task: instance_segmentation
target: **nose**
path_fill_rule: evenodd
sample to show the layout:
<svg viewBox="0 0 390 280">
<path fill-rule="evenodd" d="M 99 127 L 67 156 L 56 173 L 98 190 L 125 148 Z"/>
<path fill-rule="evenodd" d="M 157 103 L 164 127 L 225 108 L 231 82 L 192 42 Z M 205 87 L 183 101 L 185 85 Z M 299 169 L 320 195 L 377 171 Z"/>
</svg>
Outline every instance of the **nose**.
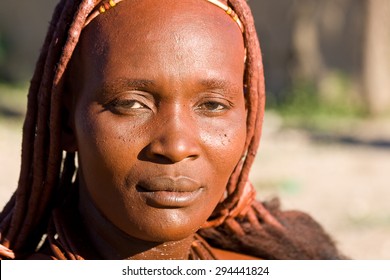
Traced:
<svg viewBox="0 0 390 280">
<path fill-rule="evenodd" d="M 148 159 L 159 163 L 170 164 L 182 161 L 188 159 L 195 159 L 199 157 L 201 148 L 200 147 L 198 128 L 196 128 L 195 123 L 189 116 L 180 115 L 172 116 L 173 115 L 165 117 L 165 120 L 156 124 L 157 128 L 153 133 L 150 143 L 146 148 L 146 155 Z"/>
</svg>

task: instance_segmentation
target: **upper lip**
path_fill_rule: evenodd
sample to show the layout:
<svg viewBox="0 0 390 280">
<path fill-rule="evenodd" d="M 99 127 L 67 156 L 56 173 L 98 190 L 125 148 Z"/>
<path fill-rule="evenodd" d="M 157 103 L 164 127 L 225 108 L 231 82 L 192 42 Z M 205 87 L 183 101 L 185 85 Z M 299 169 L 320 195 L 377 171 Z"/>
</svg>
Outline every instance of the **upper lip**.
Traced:
<svg viewBox="0 0 390 280">
<path fill-rule="evenodd" d="M 149 178 L 145 180 L 141 180 L 138 185 L 143 191 L 152 192 L 164 191 L 171 192 L 192 192 L 196 191 L 201 188 L 201 184 L 197 181 L 191 178 L 184 176 L 173 177 L 167 176 L 161 176 Z"/>
</svg>

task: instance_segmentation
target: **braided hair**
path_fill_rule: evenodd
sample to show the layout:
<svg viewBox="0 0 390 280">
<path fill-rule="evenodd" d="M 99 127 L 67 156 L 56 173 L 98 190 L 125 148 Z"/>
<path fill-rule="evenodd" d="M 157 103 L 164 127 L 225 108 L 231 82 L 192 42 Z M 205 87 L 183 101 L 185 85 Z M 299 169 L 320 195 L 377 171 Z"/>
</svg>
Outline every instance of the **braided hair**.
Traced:
<svg viewBox="0 0 390 280">
<path fill-rule="evenodd" d="M 0 214 L 0 258 L 21 258 L 35 251 L 43 236 L 47 234 L 52 244 L 60 242 L 63 246 L 51 245 L 52 249 L 58 258 L 79 259 L 83 257 L 72 252 L 74 247 L 66 230 L 54 230 L 52 215 L 54 209 L 63 202 L 65 195 L 74 182 L 74 176 L 77 169 L 75 163 L 75 153 L 62 151 L 60 142 L 62 129 L 62 97 L 64 93 L 62 81 L 66 70 L 84 27 L 90 19 L 91 15 L 103 7 L 107 6 L 107 2 L 96 0 L 61 0 L 55 9 L 31 83 L 28 95 L 28 108 L 23 128 L 22 159 L 20 175 L 17 189 Z M 246 53 L 244 78 L 247 106 L 247 135 L 243 157 L 234 170 L 227 185 L 225 198 L 219 203 L 204 227 L 197 232 L 199 244 L 206 243 L 216 247 L 267 259 L 310 259 L 341 258 L 330 238 L 325 234 L 320 226 L 307 215 L 299 212 L 281 212 L 277 201 L 262 203 L 255 200 L 255 193 L 247 178 L 259 144 L 264 113 L 265 95 L 263 68 L 260 48 L 251 11 L 245 0 L 228 0 L 228 5 L 241 21 L 244 30 L 243 34 Z M 201 258 L 208 258 L 209 254 L 198 246 L 193 246 L 192 250 Z"/>
</svg>

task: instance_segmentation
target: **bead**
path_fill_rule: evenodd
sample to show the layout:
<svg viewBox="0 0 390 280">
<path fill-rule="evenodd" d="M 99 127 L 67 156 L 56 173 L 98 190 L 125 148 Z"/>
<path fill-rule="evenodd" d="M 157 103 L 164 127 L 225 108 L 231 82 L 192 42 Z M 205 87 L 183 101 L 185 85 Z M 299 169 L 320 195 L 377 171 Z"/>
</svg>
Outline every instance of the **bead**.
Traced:
<svg viewBox="0 0 390 280">
<path fill-rule="evenodd" d="M 224 4 L 219 0 L 205 0 L 217 6 L 225 11 L 237 24 L 238 25 L 242 32 L 244 32 L 244 28 L 242 23 L 238 16 L 233 10 L 233 9 L 225 4 Z M 104 0 L 104 2 L 102 1 L 101 0 L 101 4 L 98 10 L 100 12 L 96 14 L 92 14 L 88 17 L 84 26 L 84 27 L 88 24 L 100 13 L 101 14 L 105 12 L 112 7 L 116 6 L 118 3 L 124 1 L 122 0 Z M 88 0 L 91 1 L 93 0 Z"/>
</svg>

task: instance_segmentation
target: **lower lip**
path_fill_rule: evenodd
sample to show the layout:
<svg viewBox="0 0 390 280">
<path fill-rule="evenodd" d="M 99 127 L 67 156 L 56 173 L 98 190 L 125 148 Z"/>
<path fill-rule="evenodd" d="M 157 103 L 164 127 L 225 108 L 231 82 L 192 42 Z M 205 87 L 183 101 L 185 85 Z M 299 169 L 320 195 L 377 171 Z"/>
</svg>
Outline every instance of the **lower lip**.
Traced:
<svg viewBox="0 0 390 280">
<path fill-rule="evenodd" d="M 200 195 L 201 189 L 191 192 L 182 192 L 162 191 L 158 191 L 142 192 L 141 195 L 146 199 L 146 203 L 152 207 L 161 208 L 181 208 L 190 206 Z"/>
</svg>

